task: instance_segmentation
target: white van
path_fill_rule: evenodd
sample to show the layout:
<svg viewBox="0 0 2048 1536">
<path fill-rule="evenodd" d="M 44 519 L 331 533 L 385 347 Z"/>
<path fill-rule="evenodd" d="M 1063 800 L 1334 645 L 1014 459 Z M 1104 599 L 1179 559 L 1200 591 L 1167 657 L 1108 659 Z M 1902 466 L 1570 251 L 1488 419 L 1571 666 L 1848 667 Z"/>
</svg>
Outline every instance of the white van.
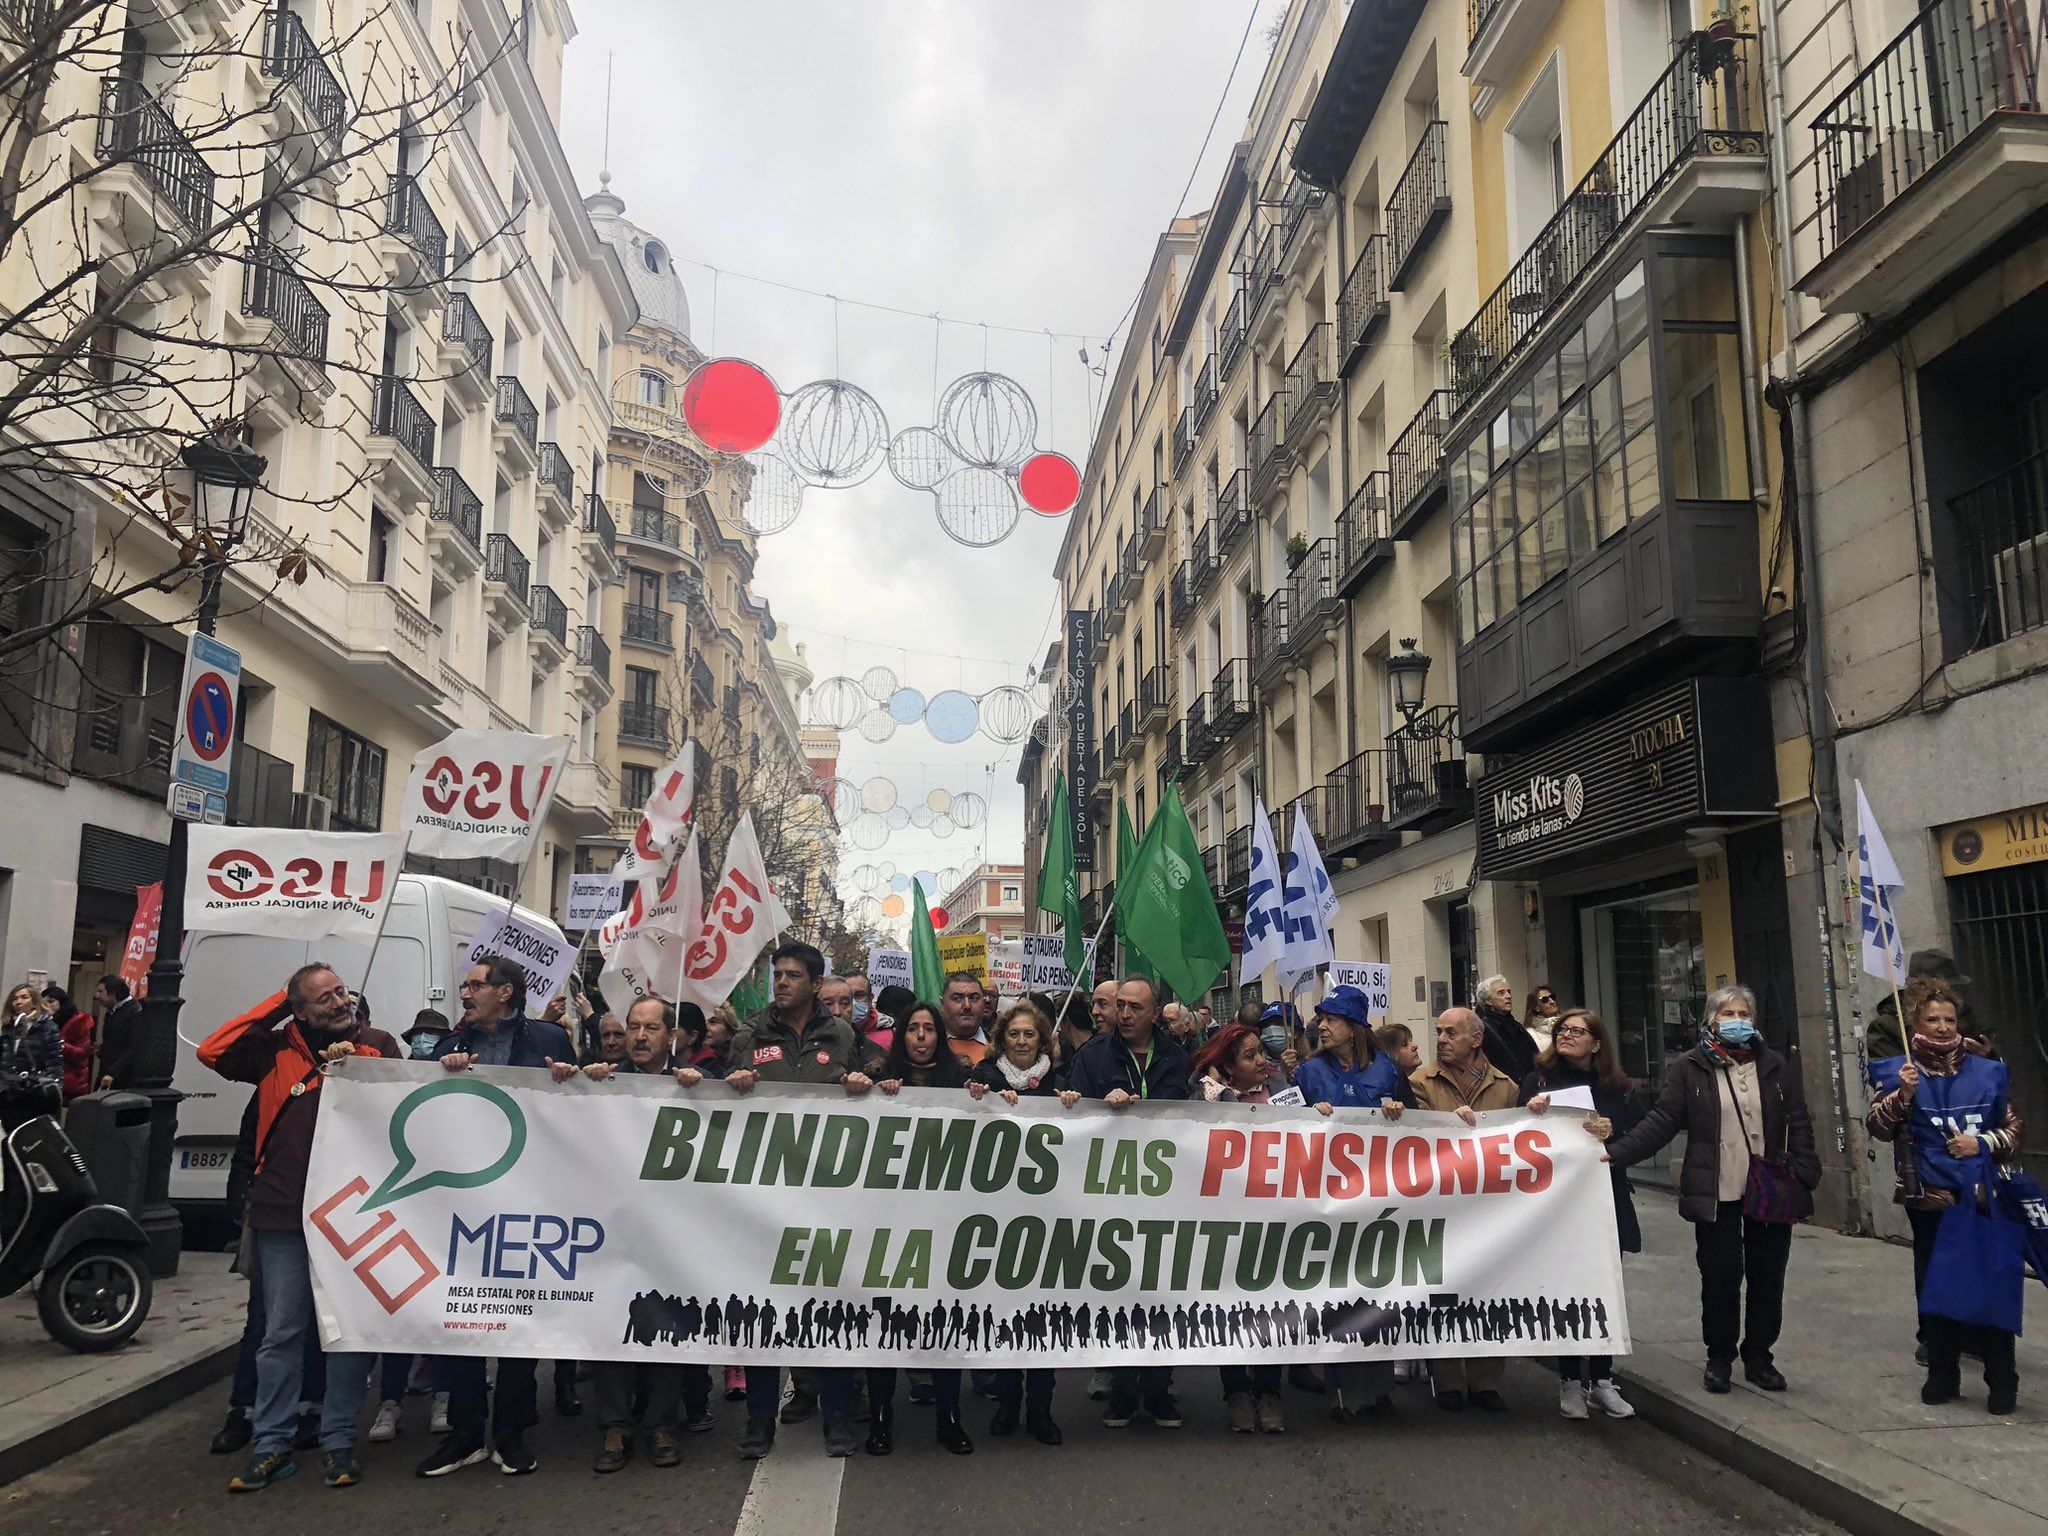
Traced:
<svg viewBox="0 0 2048 1536">
<path fill-rule="evenodd" d="M 358 942 L 298 941 L 261 936 L 208 933 L 195 936 L 188 947 L 179 1021 L 180 1043 L 173 1086 L 181 1092 L 169 1193 L 177 1205 L 200 1215 L 225 1213 L 227 1172 L 252 1087 L 226 1080 L 197 1061 L 197 1045 L 217 1028 L 275 991 L 295 969 L 316 959 L 332 965 L 348 985 L 366 994 L 376 1027 L 402 1040 L 420 1010 L 432 1008 L 456 1023 L 459 957 L 486 919 L 502 916 L 506 900 L 443 877 L 402 873 L 366 985 L 363 980 L 368 947 Z M 519 906 L 520 919 L 563 939 L 549 918 Z"/>
</svg>

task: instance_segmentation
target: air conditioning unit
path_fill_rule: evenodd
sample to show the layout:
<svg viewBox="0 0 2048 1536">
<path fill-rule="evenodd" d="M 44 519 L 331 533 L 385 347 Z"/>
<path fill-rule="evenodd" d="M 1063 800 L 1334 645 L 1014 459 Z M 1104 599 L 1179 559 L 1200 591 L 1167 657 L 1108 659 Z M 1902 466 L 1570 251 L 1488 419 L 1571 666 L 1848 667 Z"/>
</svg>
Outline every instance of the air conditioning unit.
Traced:
<svg viewBox="0 0 2048 1536">
<path fill-rule="evenodd" d="M 332 802 L 327 796 L 309 793 L 301 793 L 292 795 L 291 814 L 291 826 L 299 829 L 324 831 L 329 828 L 333 809 Z"/>
<path fill-rule="evenodd" d="M 2048 532 L 2035 535 L 1998 551 L 1994 558 L 1999 638 L 2007 638 L 2048 622 Z"/>
</svg>

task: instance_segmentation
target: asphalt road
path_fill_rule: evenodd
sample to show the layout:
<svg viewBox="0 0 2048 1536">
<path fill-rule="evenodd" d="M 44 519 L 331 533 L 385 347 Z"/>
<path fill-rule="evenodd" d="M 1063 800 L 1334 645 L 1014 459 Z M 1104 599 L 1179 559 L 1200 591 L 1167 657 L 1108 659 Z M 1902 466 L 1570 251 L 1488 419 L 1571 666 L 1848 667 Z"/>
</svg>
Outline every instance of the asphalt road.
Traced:
<svg viewBox="0 0 2048 1536">
<path fill-rule="evenodd" d="M 640 1460 L 604 1479 L 588 1471 L 597 1436 L 590 1418 L 557 1419 L 543 1390 L 543 1422 L 530 1440 L 542 1463 L 535 1477 L 511 1479 L 488 1464 L 428 1483 L 411 1471 L 430 1446 L 424 1398 L 409 1401 L 407 1433 L 391 1445 L 363 1447 L 366 1481 L 351 1490 L 327 1490 L 318 1479 L 318 1453 L 302 1453 L 295 1478 L 256 1495 L 229 1495 L 225 1485 L 239 1458 L 211 1457 L 204 1450 L 224 1404 L 224 1389 L 207 1392 L 0 1491 L 0 1536 L 274 1531 L 295 1536 L 415 1536 L 422 1532 L 546 1532 L 556 1536 L 648 1531 L 747 1536 L 912 1536 L 984 1529 L 1026 1536 L 1071 1536 L 1094 1529 L 1301 1536 L 1461 1532 L 1690 1535 L 1728 1531 L 1839 1536 L 1838 1530 L 1638 1421 L 1567 1423 L 1556 1414 L 1554 1380 L 1534 1365 L 1516 1364 L 1505 1386 L 1515 1410 L 1508 1418 L 1438 1411 L 1422 1386 L 1397 1389 L 1397 1413 L 1342 1426 L 1327 1419 L 1325 1398 L 1289 1391 L 1285 1436 L 1237 1436 L 1227 1432 L 1213 1370 L 1180 1372 L 1185 1428 L 1105 1430 L 1078 1373 L 1062 1373 L 1055 1411 L 1068 1439 L 1062 1448 L 985 1437 L 989 1404 L 969 1407 L 977 1454 L 954 1458 L 931 1440 L 929 1412 L 899 1400 L 897 1454 L 834 1463 L 823 1456 L 817 1421 L 782 1428 L 775 1454 L 757 1468 L 735 1458 L 740 1406 L 721 1403 L 716 1431 L 687 1437 L 683 1465 L 660 1471 Z"/>
</svg>

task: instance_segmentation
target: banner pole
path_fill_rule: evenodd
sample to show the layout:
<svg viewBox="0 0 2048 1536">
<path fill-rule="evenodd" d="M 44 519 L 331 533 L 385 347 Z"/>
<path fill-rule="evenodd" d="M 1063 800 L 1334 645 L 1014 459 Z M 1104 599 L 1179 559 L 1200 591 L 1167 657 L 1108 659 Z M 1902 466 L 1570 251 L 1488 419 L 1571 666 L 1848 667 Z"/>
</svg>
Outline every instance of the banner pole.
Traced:
<svg viewBox="0 0 2048 1536">
<path fill-rule="evenodd" d="M 395 903 L 395 883 L 403 873 L 412 838 L 412 828 L 408 827 L 398 857 L 398 868 L 392 875 L 394 889 L 390 898 L 386 901 L 371 939 L 363 973 L 362 981 L 356 990 L 359 995 L 366 992 L 377 949 L 391 910 Z"/>
<path fill-rule="evenodd" d="M 1094 935 L 1088 942 L 1084 953 L 1083 972 L 1092 975 L 1097 948 L 1114 914 L 1112 909 L 1106 913 Z M 1071 978 L 1067 994 L 1062 1000 L 1058 1012 L 1063 1015 L 1078 990 L 1078 975 Z"/>
<path fill-rule="evenodd" d="M 1910 1023 L 1904 1013 L 1900 985 L 1893 956 L 1894 945 L 1898 937 L 1896 922 L 1890 911 L 1885 887 L 1873 881 L 1873 888 L 1876 892 L 1878 908 L 1885 927 L 1884 946 L 1887 973 L 1901 1030 L 1902 1044 L 1910 1057 Z"/>
</svg>

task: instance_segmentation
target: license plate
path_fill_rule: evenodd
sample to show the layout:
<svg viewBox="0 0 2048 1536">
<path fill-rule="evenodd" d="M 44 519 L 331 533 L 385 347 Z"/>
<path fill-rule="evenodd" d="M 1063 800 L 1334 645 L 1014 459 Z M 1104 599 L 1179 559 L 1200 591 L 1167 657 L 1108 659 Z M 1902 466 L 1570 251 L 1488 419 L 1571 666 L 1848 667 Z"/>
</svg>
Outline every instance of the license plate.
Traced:
<svg viewBox="0 0 2048 1536">
<path fill-rule="evenodd" d="M 227 1167 L 232 1157 L 231 1149 L 210 1150 L 206 1149 L 182 1149 L 180 1155 L 180 1167 L 184 1169 L 196 1169 L 201 1170 L 223 1168 Z"/>
</svg>

